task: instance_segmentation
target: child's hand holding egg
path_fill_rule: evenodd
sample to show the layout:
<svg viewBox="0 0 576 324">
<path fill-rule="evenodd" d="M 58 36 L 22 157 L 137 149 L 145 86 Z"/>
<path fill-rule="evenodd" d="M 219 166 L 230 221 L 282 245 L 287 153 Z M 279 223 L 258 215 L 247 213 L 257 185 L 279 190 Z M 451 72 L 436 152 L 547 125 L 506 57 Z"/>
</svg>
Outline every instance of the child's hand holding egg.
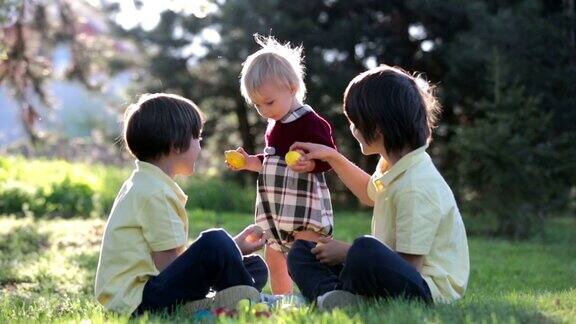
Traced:
<svg viewBox="0 0 576 324">
<path fill-rule="evenodd" d="M 292 150 L 285 155 L 285 159 L 287 166 L 291 169 L 296 172 L 310 172 L 314 169 L 316 165 L 314 160 L 303 160 L 302 158 L 305 152 L 301 150 Z"/>
<path fill-rule="evenodd" d="M 242 153 L 235 150 L 227 150 L 229 151 L 225 151 L 225 160 L 227 164 L 227 165 L 236 170 L 240 170 L 244 168 L 246 165 L 246 159 L 244 155 Z"/>
<path fill-rule="evenodd" d="M 285 160 L 288 166 L 292 166 L 296 165 L 302 156 L 301 151 L 289 151 L 285 156 Z"/>
</svg>

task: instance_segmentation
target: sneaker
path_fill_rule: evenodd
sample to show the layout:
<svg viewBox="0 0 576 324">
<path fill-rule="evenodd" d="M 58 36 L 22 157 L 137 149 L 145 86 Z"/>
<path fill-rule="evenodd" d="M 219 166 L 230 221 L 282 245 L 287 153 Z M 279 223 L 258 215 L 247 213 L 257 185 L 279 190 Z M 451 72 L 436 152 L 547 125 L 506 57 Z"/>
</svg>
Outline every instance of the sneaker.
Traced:
<svg viewBox="0 0 576 324">
<path fill-rule="evenodd" d="M 239 286 L 234 286 L 217 292 L 214 298 L 214 304 L 213 309 L 221 307 L 226 307 L 230 309 L 236 309 L 237 305 L 240 300 L 247 299 L 252 303 L 258 303 L 260 300 L 260 294 L 258 290 L 251 286 L 241 285 Z"/>
<path fill-rule="evenodd" d="M 366 299 L 364 296 L 358 295 L 352 293 L 344 290 L 334 290 L 326 293 L 322 295 L 317 298 L 317 304 L 320 309 L 329 311 L 335 308 L 341 308 L 346 306 L 357 305 Z"/>
<path fill-rule="evenodd" d="M 260 293 L 253 286 L 240 285 L 227 288 L 217 292 L 213 298 L 206 298 L 189 302 L 184 305 L 183 308 L 185 312 L 193 313 L 199 310 L 207 310 L 205 309 L 214 310 L 223 307 L 231 309 L 235 309 L 239 300 L 247 299 L 254 303 L 258 303 L 260 300 Z"/>
</svg>

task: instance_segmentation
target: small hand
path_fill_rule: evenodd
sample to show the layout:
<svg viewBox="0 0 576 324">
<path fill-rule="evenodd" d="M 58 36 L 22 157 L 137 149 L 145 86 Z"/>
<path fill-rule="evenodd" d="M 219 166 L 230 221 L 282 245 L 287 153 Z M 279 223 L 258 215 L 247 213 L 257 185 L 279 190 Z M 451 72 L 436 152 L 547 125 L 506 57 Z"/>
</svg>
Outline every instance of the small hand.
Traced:
<svg viewBox="0 0 576 324">
<path fill-rule="evenodd" d="M 237 168 L 231 165 L 225 160 L 225 162 L 228 168 L 234 171 L 248 170 L 258 172 L 260 172 L 262 168 L 262 164 L 259 158 L 255 155 L 251 155 L 246 152 L 242 147 L 240 147 L 235 150 L 243 155 L 246 162 L 243 168 Z"/>
<path fill-rule="evenodd" d="M 328 238 L 322 237 L 318 239 L 318 242 L 315 248 L 311 249 L 311 251 L 321 263 L 324 263 L 330 265 L 342 264 L 345 260 L 350 246 L 348 243 L 342 242 Z"/>
<path fill-rule="evenodd" d="M 328 162 L 332 158 L 337 154 L 336 150 L 330 147 L 321 144 L 300 142 L 295 142 L 290 148 L 290 150 L 297 150 L 309 152 L 301 157 L 300 161 L 307 161 L 311 160 L 316 159 Z"/>
<path fill-rule="evenodd" d="M 248 226 L 240 233 L 234 238 L 235 241 L 241 251 L 243 255 L 251 254 L 261 249 L 266 243 L 268 237 L 267 233 L 263 233 L 262 232 L 259 226 L 253 224 Z M 262 233 L 259 237 L 258 234 L 260 233 Z"/>
<path fill-rule="evenodd" d="M 302 158 L 300 158 L 297 163 L 290 166 L 287 166 L 291 169 L 296 172 L 309 172 L 313 171 L 316 165 L 315 161 L 313 160 L 306 160 Z M 300 154 L 304 156 L 305 152 L 301 150 L 293 150 L 299 152 Z"/>
</svg>

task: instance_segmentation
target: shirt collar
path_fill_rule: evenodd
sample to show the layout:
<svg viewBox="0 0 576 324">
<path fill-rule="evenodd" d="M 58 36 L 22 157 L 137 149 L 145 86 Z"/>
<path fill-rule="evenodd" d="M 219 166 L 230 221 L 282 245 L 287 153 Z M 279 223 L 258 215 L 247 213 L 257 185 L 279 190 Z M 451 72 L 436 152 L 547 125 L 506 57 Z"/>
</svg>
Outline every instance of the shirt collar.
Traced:
<svg viewBox="0 0 576 324">
<path fill-rule="evenodd" d="M 379 162 L 374 176 L 371 180 L 378 192 L 382 191 L 390 185 L 395 180 L 405 173 L 409 169 L 416 164 L 426 159 L 430 159 L 430 158 L 426 151 L 428 144 L 427 144 L 405 155 L 391 167 L 387 166 L 387 162 L 383 159 Z"/>
<path fill-rule="evenodd" d="M 294 121 L 307 114 L 308 113 L 313 111 L 313 109 L 308 105 L 303 105 L 290 112 L 281 119 L 280 120 L 281 123 L 289 123 Z"/>
<path fill-rule="evenodd" d="M 155 165 L 144 161 L 137 160 L 135 161 L 136 167 L 136 172 L 140 171 L 149 175 L 150 175 L 166 184 L 170 188 L 174 191 L 180 201 L 185 205 L 188 197 L 174 180 L 168 176 L 165 172 Z"/>
</svg>

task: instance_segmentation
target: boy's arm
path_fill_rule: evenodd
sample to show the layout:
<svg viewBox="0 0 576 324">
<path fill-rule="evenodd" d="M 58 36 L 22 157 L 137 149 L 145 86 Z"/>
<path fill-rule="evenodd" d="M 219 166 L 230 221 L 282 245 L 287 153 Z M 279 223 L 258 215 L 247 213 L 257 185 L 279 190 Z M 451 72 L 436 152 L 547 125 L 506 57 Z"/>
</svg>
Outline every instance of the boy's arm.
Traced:
<svg viewBox="0 0 576 324">
<path fill-rule="evenodd" d="M 341 180 L 363 204 L 370 206 L 374 206 L 374 202 L 368 195 L 368 190 L 367 190 L 370 179 L 370 175 L 357 166 L 341 154 L 336 151 L 334 157 L 328 161 Z"/>
<path fill-rule="evenodd" d="M 178 248 L 171 249 L 163 251 L 152 252 L 152 256 L 157 269 L 161 272 L 183 253 L 185 247 L 180 247 Z"/>
</svg>

